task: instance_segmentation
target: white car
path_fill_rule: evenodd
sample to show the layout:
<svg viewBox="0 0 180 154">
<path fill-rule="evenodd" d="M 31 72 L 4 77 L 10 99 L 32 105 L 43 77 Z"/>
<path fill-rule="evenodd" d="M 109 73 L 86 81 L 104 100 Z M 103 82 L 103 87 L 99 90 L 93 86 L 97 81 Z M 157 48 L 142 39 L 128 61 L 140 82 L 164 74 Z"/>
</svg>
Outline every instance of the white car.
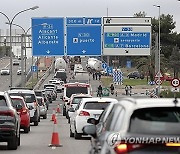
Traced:
<svg viewBox="0 0 180 154">
<path fill-rule="evenodd" d="M 19 65 L 20 64 L 19 60 L 14 60 L 13 63 L 13 65 Z"/>
<path fill-rule="evenodd" d="M 40 108 L 40 116 L 44 118 L 42 119 L 47 119 L 47 109 L 46 105 L 44 101 L 44 98 L 39 96 L 37 96 L 37 100 Z"/>
<path fill-rule="evenodd" d="M 93 98 L 82 98 L 81 102 L 77 105 L 75 111 L 72 109 L 74 108 L 70 109 L 69 108 L 69 112 L 75 112 L 71 115 L 70 120 L 70 137 L 73 137 L 73 135 L 75 139 L 77 139 L 81 138 L 82 135 L 85 135 L 82 130 L 84 126 L 89 125 L 91 125 L 86 121 L 90 118 L 100 119 L 99 118 L 99 117 L 101 114 L 110 103 L 115 102 L 119 102 L 115 99 L 111 98 L 103 98 L 95 97 Z"/>
<path fill-rule="evenodd" d="M 21 75 L 21 71 L 22 73 L 21 68 L 22 67 L 19 67 L 17 71 L 17 75 Z M 24 69 L 24 73 L 25 75 L 25 71 Z"/>
<path fill-rule="evenodd" d="M 10 75 L 10 70 L 8 68 L 5 68 L 1 69 L 1 75 Z"/>
</svg>

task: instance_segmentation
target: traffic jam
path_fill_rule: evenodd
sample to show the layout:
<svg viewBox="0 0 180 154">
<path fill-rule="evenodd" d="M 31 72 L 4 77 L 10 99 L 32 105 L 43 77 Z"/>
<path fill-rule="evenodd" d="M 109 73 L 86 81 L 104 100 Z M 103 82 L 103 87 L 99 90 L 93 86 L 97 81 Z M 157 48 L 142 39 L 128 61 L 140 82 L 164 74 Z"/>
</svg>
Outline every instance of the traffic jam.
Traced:
<svg viewBox="0 0 180 154">
<path fill-rule="evenodd" d="M 72 142 L 77 141 L 80 146 L 83 142 L 87 142 L 88 147 L 82 153 L 100 154 L 113 153 L 111 154 L 142 153 L 180 153 L 179 133 L 180 127 L 180 108 L 179 99 L 175 98 L 159 98 L 141 97 L 135 98 L 127 96 L 120 97 L 114 96 L 114 88 L 110 89 L 111 94 L 108 96 L 103 96 L 100 80 L 93 79 L 94 71 L 100 72 L 102 64 L 101 61 L 89 58 L 85 68 L 81 62 L 81 58 L 76 56 L 73 58 L 65 59 L 56 57 L 54 73 L 49 76 L 43 83 L 39 89 L 34 89 L 23 87 L 13 87 L 4 92 L 0 92 L 0 141 L 6 144 L 0 144 L 0 151 L 5 152 L 11 150 L 20 150 L 23 146 L 21 136 L 25 139 L 25 134 L 31 136 L 38 127 L 40 127 L 42 122 L 43 127 L 50 127 L 46 124 L 53 123 L 53 131 L 48 145 L 43 145 L 43 146 L 58 150 L 68 148 L 62 144 L 65 139 L 60 139 L 59 129 L 62 129 L 63 125 L 66 125 L 66 134 L 70 140 L 66 141 L 69 145 Z M 65 123 L 58 125 L 58 121 L 62 121 L 66 121 Z M 43 135 L 43 129 L 41 128 L 41 132 Z"/>
</svg>

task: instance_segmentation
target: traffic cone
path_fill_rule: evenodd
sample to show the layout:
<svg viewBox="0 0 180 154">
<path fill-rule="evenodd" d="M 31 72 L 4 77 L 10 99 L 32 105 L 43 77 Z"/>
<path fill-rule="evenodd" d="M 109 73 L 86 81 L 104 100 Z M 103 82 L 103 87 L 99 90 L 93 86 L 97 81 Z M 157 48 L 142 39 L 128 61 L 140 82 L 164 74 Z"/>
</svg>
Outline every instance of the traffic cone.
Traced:
<svg viewBox="0 0 180 154">
<path fill-rule="evenodd" d="M 60 113 L 60 105 L 58 104 L 56 112 L 59 113 Z"/>
<path fill-rule="evenodd" d="M 52 135 L 51 144 L 49 144 L 49 147 L 60 147 L 63 145 L 60 145 L 59 139 L 59 135 L 57 129 L 57 120 L 55 117 L 54 122 L 53 132 Z"/>
<path fill-rule="evenodd" d="M 54 121 L 56 117 L 55 113 L 55 109 L 53 109 L 53 113 L 52 116 L 51 121 Z"/>
</svg>

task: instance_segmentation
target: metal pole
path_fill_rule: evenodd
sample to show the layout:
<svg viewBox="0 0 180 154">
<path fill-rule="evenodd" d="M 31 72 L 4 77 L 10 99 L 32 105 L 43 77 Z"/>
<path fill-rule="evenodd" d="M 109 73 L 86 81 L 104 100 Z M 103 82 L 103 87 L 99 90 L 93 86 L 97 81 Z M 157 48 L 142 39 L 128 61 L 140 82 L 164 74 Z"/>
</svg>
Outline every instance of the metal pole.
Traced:
<svg viewBox="0 0 180 154">
<path fill-rule="evenodd" d="M 13 75 L 12 66 L 12 22 L 9 23 L 10 29 L 10 87 L 12 87 L 13 86 L 12 81 L 12 73 Z"/>
<path fill-rule="evenodd" d="M 33 55 L 32 58 L 32 63 L 31 67 L 32 79 L 32 89 L 34 87 L 33 84 L 33 69 L 32 71 L 33 63 Z"/>
<path fill-rule="evenodd" d="M 158 60 L 159 64 L 158 63 L 159 67 L 157 68 L 159 68 L 158 72 L 159 70 L 158 81 L 159 79 L 158 86 L 158 96 L 160 96 L 160 73 L 161 75 L 160 70 L 160 6 L 156 6 L 159 8 L 159 56 L 158 54 L 159 62 Z"/>
<path fill-rule="evenodd" d="M 24 75 L 25 73 L 25 84 L 27 81 L 27 70 L 26 72 L 27 67 L 26 69 L 27 65 L 26 62 L 27 58 L 26 45 L 26 33 L 24 36 L 24 43 L 25 57 L 25 70 L 24 68 L 25 72 Z"/>
<path fill-rule="evenodd" d="M 23 49 L 24 51 L 23 46 L 23 40 L 24 36 L 22 33 L 21 38 L 21 87 L 25 87 L 24 74 L 24 56 Z"/>
</svg>

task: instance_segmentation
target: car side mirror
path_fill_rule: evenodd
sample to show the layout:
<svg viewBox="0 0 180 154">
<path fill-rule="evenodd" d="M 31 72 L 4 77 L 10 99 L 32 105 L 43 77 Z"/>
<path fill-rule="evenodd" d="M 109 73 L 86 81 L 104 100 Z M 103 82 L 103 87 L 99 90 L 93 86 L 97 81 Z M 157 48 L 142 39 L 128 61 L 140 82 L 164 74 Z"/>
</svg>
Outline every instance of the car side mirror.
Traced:
<svg viewBox="0 0 180 154">
<path fill-rule="evenodd" d="M 16 107 L 16 110 L 21 110 L 22 109 L 22 105 L 16 105 L 15 109 Z"/>
<path fill-rule="evenodd" d="M 60 99 L 63 99 L 63 96 L 60 96 Z"/>
<path fill-rule="evenodd" d="M 84 134 L 90 135 L 95 138 L 96 138 L 96 126 L 94 125 L 86 125 L 88 126 L 84 126 L 82 130 Z"/>
<path fill-rule="evenodd" d="M 68 102 L 67 105 L 70 105 L 70 102 Z"/>
<path fill-rule="evenodd" d="M 74 108 L 69 108 L 69 112 L 75 112 Z"/>
<path fill-rule="evenodd" d="M 87 121 L 87 123 L 95 125 L 97 125 L 99 122 L 100 121 L 93 118 L 89 118 Z"/>
</svg>

